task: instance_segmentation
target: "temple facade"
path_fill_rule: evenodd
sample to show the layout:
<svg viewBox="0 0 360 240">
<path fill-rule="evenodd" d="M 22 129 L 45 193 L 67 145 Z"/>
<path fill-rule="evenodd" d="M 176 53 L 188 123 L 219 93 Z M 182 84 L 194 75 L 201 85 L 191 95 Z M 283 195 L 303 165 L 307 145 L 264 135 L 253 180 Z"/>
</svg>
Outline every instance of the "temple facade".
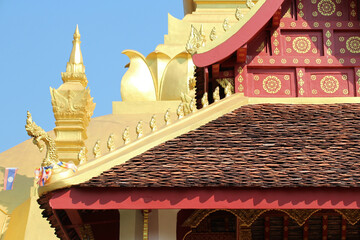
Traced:
<svg viewBox="0 0 360 240">
<path fill-rule="evenodd" d="M 62 74 L 63 84 L 57 89 L 50 89 L 56 125 L 53 133 L 48 133 L 36 124 L 36 118 L 28 111 L 25 128 L 35 146 L 29 140 L 26 146 L 47 148 L 42 161 L 40 155 L 28 155 L 37 166 L 35 183 L 31 188 L 30 198 L 21 205 L 15 206 L 11 217 L 5 213 L 4 224 L 9 223 L 3 239 L 38 239 L 30 230 L 18 231 L 19 226 L 39 222 L 48 238 L 73 239 L 196 240 L 305 239 L 360 239 L 360 175 L 359 171 L 360 117 L 360 41 L 359 0 L 298 0 L 218 1 L 184 0 L 185 17 L 181 20 L 169 16 L 169 32 L 164 42 L 146 57 L 133 50 L 123 51 L 131 60 L 121 82 L 122 102 L 113 102 L 113 114 L 91 119 L 96 100 L 91 97 L 80 46 L 80 32 L 77 26 L 73 38 L 73 47 L 66 69 Z M 24 221 L 23 211 L 30 212 Z"/>
</svg>

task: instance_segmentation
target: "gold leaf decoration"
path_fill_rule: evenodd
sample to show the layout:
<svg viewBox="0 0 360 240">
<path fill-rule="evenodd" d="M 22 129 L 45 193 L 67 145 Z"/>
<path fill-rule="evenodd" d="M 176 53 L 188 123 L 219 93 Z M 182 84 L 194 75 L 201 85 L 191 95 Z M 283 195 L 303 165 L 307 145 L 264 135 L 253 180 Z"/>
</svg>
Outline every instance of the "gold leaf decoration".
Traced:
<svg viewBox="0 0 360 240">
<path fill-rule="evenodd" d="M 184 117 L 184 107 L 182 103 L 180 103 L 177 109 L 176 114 L 177 112 L 178 119 L 180 119 Z"/>
<path fill-rule="evenodd" d="M 115 150 L 114 138 L 114 134 L 111 134 L 108 139 L 107 143 L 107 147 L 110 152 L 114 150 Z"/>
<path fill-rule="evenodd" d="M 86 147 L 82 147 L 78 155 L 78 156 L 79 163 L 80 165 L 85 163 L 87 162 L 86 155 Z"/>
<path fill-rule="evenodd" d="M 229 23 L 229 19 L 227 18 L 225 18 L 222 27 L 223 25 L 223 29 L 225 32 L 229 30 L 231 27 Z"/>
<path fill-rule="evenodd" d="M 130 141 L 129 127 L 126 127 L 124 130 L 123 135 L 122 133 L 122 138 L 124 142 L 124 144 L 128 144 Z"/>
<path fill-rule="evenodd" d="M 97 158 L 101 156 L 100 145 L 100 140 L 98 140 L 95 144 L 93 148 L 93 153 L 95 158 Z"/>
<path fill-rule="evenodd" d="M 217 86 L 214 91 L 213 93 L 213 97 L 215 103 L 216 102 L 220 100 L 219 86 Z"/>
<path fill-rule="evenodd" d="M 217 37 L 216 28 L 215 27 L 211 30 L 210 35 L 210 37 L 209 37 L 211 41 L 214 41 Z"/>
<path fill-rule="evenodd" d="M 139 121 L 136 127 L 136 130 L 137 138 L 141 138 L 143 135 L 143 122 L 141 121 Z"/>
<path fill-rule="evenodd" d="M 151 118 L 150 123 L 149 121 L 149 125 L 150 127 L 152 132 L 156 131 L 157 128 L 156 123 L 156 117 L 154 114 Z"/>
<path fill-rule="evenodd" d="M 168 109 L 165 113 L 164 118 L 165 124 L 168 125 L 170 124 L 170 109 Z"/>
<path fill-rule="evenodd" d="M 208 94 L 209 93 L 205 92 L 201 100 L 202 106 L 203 108 L 208 106 L 209 105 L 208 98 Z"/>
<path fill-rule="evenodd" d="M 235 18 L 238 20 L 242 19 L 244 16 L 241 12 L 241 8 L 239 7 L 237 7 L 235 13 Z"/>
</svg>

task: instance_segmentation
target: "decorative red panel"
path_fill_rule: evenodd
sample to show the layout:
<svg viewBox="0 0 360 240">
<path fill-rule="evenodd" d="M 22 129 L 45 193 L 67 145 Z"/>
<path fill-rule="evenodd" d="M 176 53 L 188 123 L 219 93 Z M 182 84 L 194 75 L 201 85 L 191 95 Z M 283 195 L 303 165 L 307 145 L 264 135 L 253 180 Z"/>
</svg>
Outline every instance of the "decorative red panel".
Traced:
<svg viewBox="0 0 360 240">
<path fill-rule="evenodd" d="M 347 7 L 344 8 L 344 6 L 349 6 L 349 0 L 297 0 L 298 17 L 308 20 L 319 21 L 344 21 L 349 20 L 350 12 L 351 10 Z M 354 2 L 356 4 L 354 0 L 350 0 L 350 2 Z"/>
<path fill-rule="evenodd" d="M 282 31 L 282 40 L 284 52 L 284 55 L 297 56 L 302 56 L 315 57 L 324 55 L 323 50 L 323 36 L 322 31 L 288 31 L 284 30 L 286 31 Z"/>
<path fill-rule="evenodd" d="M 343 97 L 354 96 L 354 88 L 355 90 L 354 81 L 354 75 L 353 70 L 349 69 L 329 70 L 308 69 L 306 72 L 305 84 L 308 90 L 305 96 L 314 97 Z"/>
<path fill-rule="evenodd" d="M 295 85 L 294 72 L 290 70 L 285 70 L 281 69 L 275 70 L 264 69 L 260 70 L 261 69 L 256 69 L 251 71 L 248 75 L 248 86 L 249 84 L 248 93 L 249 96 L 262 97 L 296 97 L 295 89 Z"/>
<path fill-rule="evenodd" d="M 347 31 L 336 31 L 334 32 L 335 36 L 334 40 L 335 44 L 335 55 L 336 55 L 340 57 L 354 57 L 352 58 L 358 57 L 358 56 L 360 52 L 360 34 L 359 32 Z"/>
</svg>

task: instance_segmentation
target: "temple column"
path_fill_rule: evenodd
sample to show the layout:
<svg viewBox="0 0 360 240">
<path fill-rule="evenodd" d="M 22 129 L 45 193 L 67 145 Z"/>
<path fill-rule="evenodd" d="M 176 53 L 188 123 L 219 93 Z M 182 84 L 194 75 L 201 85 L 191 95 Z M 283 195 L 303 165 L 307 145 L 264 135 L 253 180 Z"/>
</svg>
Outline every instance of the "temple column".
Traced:
<svg viewBox="0 0 360 240">
<path fill-rule="evenodd" d="M 176 239 L 176 234 L 177 218 L 177 214 L 179 211 L 179 209 L 173 209 L 165 210 L 167 209 L 162 209 L 158 211 L 159 221 L 159 240 L 163 240 Z"/>
<path fill-rule="evenodd" d="M 141 211 L 142 210 L 119 210 L 120 216 L 120 234 L 119 239 L 122 240 L 132 239 L 133 240 L 142 240 L 143 238 L 143 215 Z"/>
</svg>

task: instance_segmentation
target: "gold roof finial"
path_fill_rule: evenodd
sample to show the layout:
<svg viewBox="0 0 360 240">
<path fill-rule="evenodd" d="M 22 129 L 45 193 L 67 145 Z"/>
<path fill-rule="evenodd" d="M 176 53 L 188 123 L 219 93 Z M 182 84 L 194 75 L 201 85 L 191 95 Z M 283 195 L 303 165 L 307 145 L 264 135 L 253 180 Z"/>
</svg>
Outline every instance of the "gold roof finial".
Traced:
<svg viewBox="0 0 360 240">
<path fill-rule="evenodd" d="M 78 26 L 77 24 L 73 37 L 73 46 L 69 60 L 68 64 L 67 62 L 66 72 L 62 73 L 62 78 L 64 82 L 80 82 L 85 88 L 88 82 L 85 73 L 85 67 L 83 63 L 83 59 L 80 47 L 80 35 Z"/>
</svg>

